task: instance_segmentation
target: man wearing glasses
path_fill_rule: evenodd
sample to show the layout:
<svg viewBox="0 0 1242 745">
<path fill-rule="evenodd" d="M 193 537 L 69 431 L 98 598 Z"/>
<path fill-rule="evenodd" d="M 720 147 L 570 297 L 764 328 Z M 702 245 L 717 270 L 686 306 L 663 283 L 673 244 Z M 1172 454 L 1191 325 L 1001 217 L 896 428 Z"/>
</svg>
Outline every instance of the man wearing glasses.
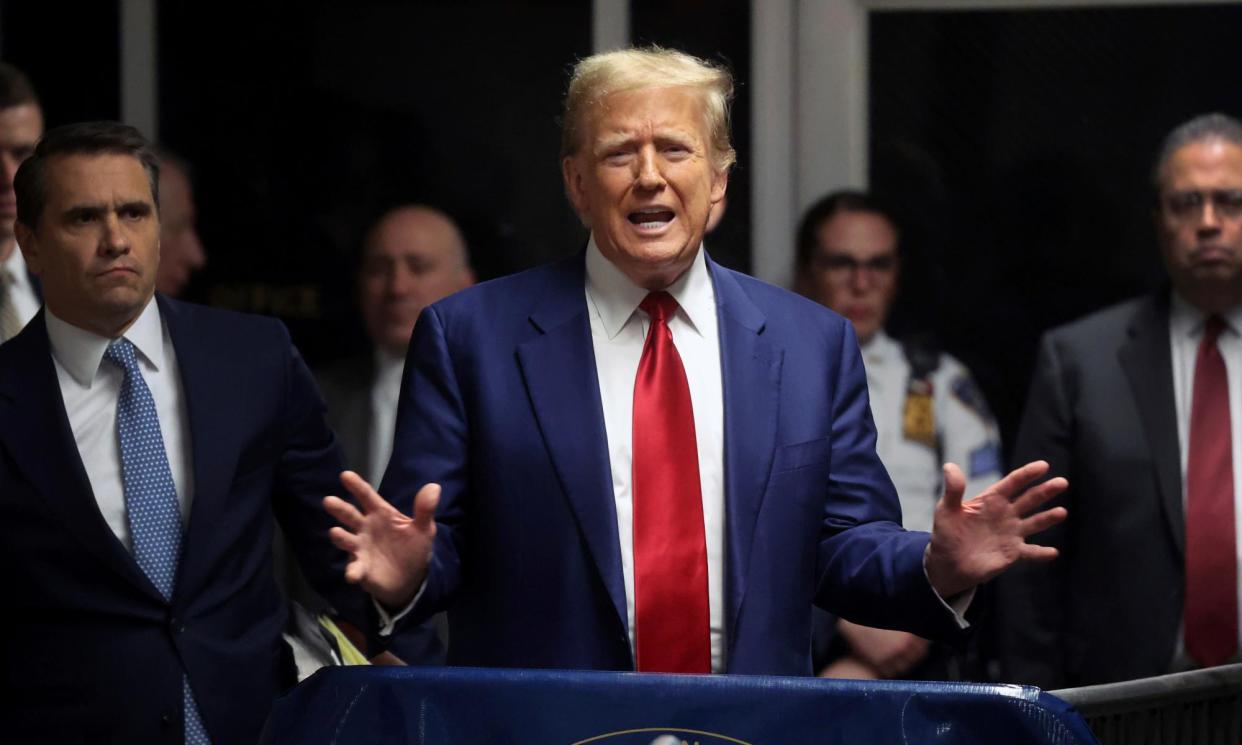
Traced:
<svg viewBox="0 0 1242 745">
<path fill-rule="evenodd" d="M 1167 135 L 1154 169 L 1155 223 L 1171 286 L 1051 331 L 1045 336 L 1015 448 L 1015 459 L 1036 451 L 1051 462 L 1050 475 L 1071 475 L 1073 487 L 1060 497 L 1070 506 L 1070 519 L 1036 540 L 1060 547 L 1062 559 L 1047 570 L 1021 571 L 1001 584 L 1003 671 L 1007 679 L 1052 687 L 1102 683 L 1238 661 L 1238 524 L 1239 462 L 1242 452 L 1242 224 L 1242 122 L 1211 113 L 1182 124 Z"/>
<path fill-rule="evenodd" d="M 795 272 L 796 290 L 851 320 L 859 341 L 865 366 L 871 407 L 877 430 L 877 451 L 894 483 L 901 503 L 904 527 L 913 530 L 929 530 L 942 486 L 942 465 L 947 462 L 961 463 L 969 482 L 967 493 L 976 493 L 1001 476 L 1000 443 L 995 423 L 967 368 L 925 339 L 896 340 L 883 331 L 900 286 L 900 233 L 897 219 L 880 200 L 864 192 L 838 191 L 822 198 L 805 212 L 799 227 Z M 930 650 L 926 640 L 904 632 L 864 627 L 841 619 L 834 623 L 825 616 L 816 622 L 816 664 L 824 676 L 859 678 L 956 678 L 947 654 Z"/>
</svg>

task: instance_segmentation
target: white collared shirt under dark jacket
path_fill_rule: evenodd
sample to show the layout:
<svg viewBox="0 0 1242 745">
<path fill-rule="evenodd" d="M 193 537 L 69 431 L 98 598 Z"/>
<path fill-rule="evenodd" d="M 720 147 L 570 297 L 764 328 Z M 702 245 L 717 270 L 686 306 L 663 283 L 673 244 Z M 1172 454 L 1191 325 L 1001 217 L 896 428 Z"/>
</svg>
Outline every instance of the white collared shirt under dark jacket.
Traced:
<svg viewBox="0 0 1242 745">
<path fill-rule="evenodd" d="M 273 701 L 296 681 L 292 658 L 283 638 L 287 605 L 277 589 L 272 564 L 272 539 L 278 520 L 309 578 L 343 616 L 364 628 L 374 627 L 375 615 L 368 597 L 342 580 L 346 555 L 331 545 L 326 533 L 333 523 L 321 506 L 323 495 L 337 492 L 343 460 L 312 377 L 279 321 L 177 302 L 157 295 L 123 335 L 136 347 L 140 370 L 154 400 L 184 527 L 172 597 L 166 600 L 131 556 L 115 421 L 121 373 L 101 360 L 109 341 L 43 312 L 0 349 L 0 555 L 6 590 L 0 616 L 0 654 L 5 660 L 0 708 L 7 734 L 22 741 L 180 742 L 183 736 L 182 679 L 188 678 L 209 737 L 216 743 L 255 742 Z"/>
</svg>

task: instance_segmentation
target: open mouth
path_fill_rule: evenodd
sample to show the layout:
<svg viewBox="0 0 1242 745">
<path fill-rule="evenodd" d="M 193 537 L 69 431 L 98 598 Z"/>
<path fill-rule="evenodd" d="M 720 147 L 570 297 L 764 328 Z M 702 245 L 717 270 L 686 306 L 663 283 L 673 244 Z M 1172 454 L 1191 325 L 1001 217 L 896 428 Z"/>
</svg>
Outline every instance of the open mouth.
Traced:
<svg viewBox="0 0 1242 745">
<path fill-rule="evenodd" d="M 672 210 L 662 207 L 652 207 L 633 211 L 628 216 L 628 220 L 642 230 L 657 230 L 666 226 L 676 218 Z"/>
</svg>

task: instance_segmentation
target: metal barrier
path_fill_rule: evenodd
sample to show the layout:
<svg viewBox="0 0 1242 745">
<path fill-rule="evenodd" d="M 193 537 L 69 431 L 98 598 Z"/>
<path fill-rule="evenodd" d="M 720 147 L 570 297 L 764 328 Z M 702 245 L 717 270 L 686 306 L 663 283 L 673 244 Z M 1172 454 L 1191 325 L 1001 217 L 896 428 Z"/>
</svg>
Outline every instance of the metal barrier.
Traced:
<svg viewBox="0 0 1242 745">
<path fill-rule="evenodd" d="M 1087 722 L 1102 745 L 1242 745 L 1242 663 L 1220 667 L 1123 682 L 1059 690 L 1049 692 L 1073 706 Z"/>
</svg>

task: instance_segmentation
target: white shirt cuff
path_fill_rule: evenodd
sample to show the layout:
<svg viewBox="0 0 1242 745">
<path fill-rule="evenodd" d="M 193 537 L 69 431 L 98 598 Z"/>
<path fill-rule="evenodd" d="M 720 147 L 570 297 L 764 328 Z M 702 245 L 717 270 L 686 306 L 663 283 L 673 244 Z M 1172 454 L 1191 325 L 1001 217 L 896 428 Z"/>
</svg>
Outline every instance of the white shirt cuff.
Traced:
<svg viewBox="0 0 1242 745">
<path fill-rule="evenodd" d="M 970 623 L 964 617 L 974 599 L 977 587 L 973 587 L 947 600 L 941 596 L 932 584 L 927 574 L 926 562 L 927 550 L 924 551 L 923 568 L 924 575 L 940 603 L 945 609 L 949 610 L 960 629 L 966 629 L 970 627 Z"/>
<path fill-rule="evenodd" d="M 380 637 L 389 637 L 393 632 L 398 621 L 399 621 L 411 612 L 422 596 L 427 586 L 426 578 L 413 599 L 395 615 L 391 615 L 378 601 L 372 598 L 373 604 L 379 616 L 380 626 L 378 633 Z"/>
</svg>

